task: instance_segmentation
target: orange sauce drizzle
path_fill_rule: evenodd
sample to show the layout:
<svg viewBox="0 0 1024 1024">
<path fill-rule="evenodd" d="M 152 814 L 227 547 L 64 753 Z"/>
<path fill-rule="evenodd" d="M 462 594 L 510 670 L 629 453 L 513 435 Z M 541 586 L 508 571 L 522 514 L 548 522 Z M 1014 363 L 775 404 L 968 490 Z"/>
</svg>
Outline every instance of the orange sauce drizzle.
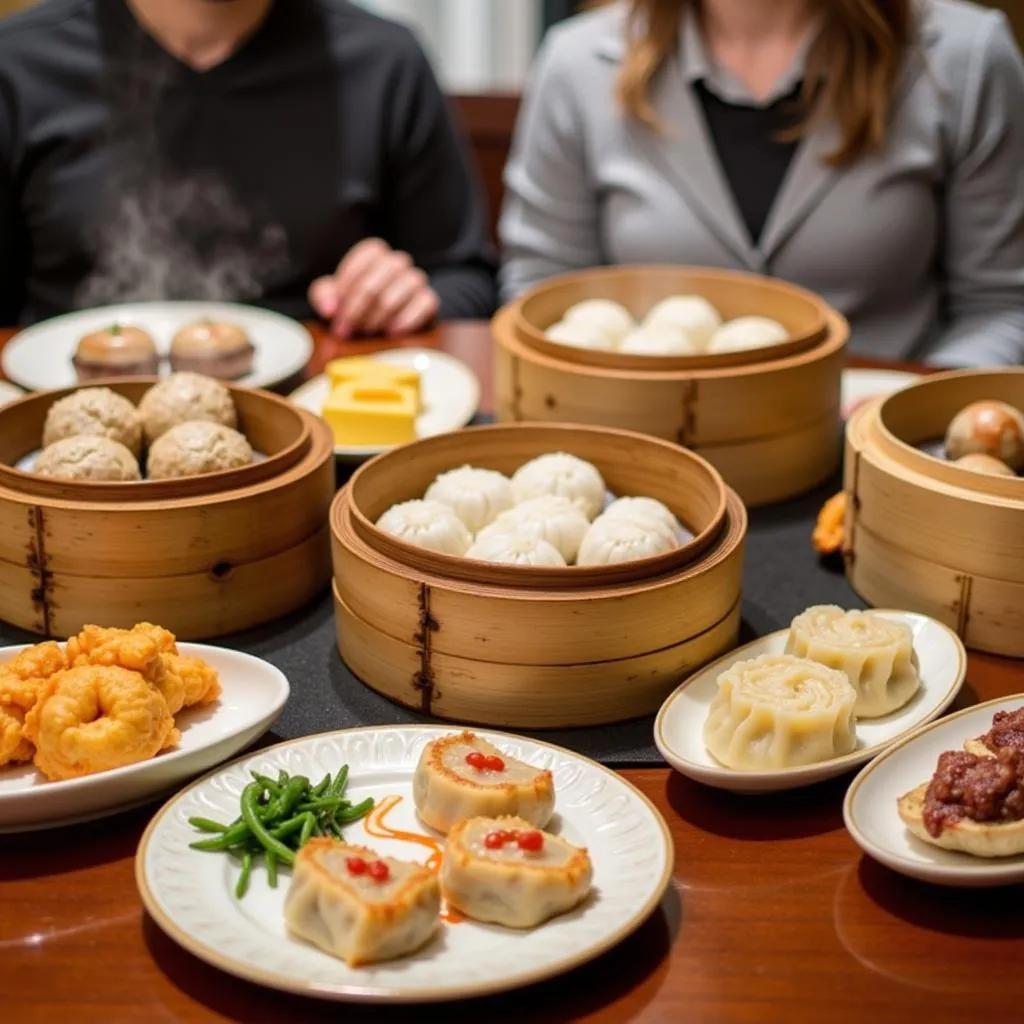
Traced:
<svg viewBox="0 0 1024 1024">
<path fill-rule="evenodd" d="M 372 837 L 411 843 L 428 849 L 432 852 L 425 865 L 431 872 L 439 873 L 443 862 L 443 850 L 440 843 L 425 835 L 392 828 L 383 820 L 402 800 L 401 796 L 391 795 L 375 805 L 363 822 L 366 832 Z M 447 906 L 440 915 L 442 920 L 452 924 L 458 924 L 465 920 L 464 916 L 454 909 Z"/>
</svg>

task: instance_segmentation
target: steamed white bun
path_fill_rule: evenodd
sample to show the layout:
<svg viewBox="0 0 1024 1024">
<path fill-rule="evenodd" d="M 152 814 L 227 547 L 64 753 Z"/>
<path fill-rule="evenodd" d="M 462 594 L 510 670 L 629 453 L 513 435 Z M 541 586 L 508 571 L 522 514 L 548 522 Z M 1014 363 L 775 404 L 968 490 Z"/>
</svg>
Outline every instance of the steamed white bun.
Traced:
<svg viewBox="0 0 1024 1024">
<path fill-rule="evenodd" d="M 580 508 L 567 498 L 555 495 L 544 495 L 539 497 L 526 500 L 498 516 L 495 521 L 477 536 L 478 543 L 491 533 L 512 531 L 518 534 L 538 537 L 553 546 L 568 565 L 574 562 L 583 538 L 589 528 L 589 521 Z"/>
<path fill-rule="evenodd" d="M 761 348 L 788 341 L 790 337 L 789 333 L 783 325 L 770 318 L 758 316 L 745 316 L 726 322 L 715 334 L 708 349 L 709 354 L 717 354 Z"/>
<path fill-rule="evenodd" d="M 482 533 L 467 553 L 467 557 L 489 562 L 516 565 L 559 567 L 565 566 L 566 562 L 556 548 L 536 535 L 519 532 L 512 528 L 505 529 L 492 527 Z"/>
<path fill-rule="evenodd" d="M 546 339 L 555 343 L 577 348 L 601 351 L 611 351 L 616 347 L 617 335 L 597 325 L 588 323 L 575 323 L 562 321 L 549 328 L 545 333 Z"/>
<path fill-rule="evenodd" d="M 472 545 L 472 537 L 464 524 L 448 506 L 437 502 L 417 499 L 398 504 L 387 510 L 377 521 L 378 528 L 411 544 L 448 555 L 463 556 Z"/>
<path fill-rule="evenodd" d="M 700 353 L 691 336 L 684 331 L 664 325 L 649 327 L 645 326 L 632 331 L 624 338 L 619 349 L 623 354 L 654 356 L 687 356 L 696 355 Z"/>
<path fill-rule="evenodd" d="M 702 297 L 693 295 L 681 295 L 667 298 L 658 303 L 649 311 L 642 324 L 645 330 L 651 330 L 667 328 L 682 332 L 689 337 L 696 352 L 703 352 L 722 323 L 721 316 L 712 304 Z"/>
<path fill-rule="evenodd" d="M 579 508 L 590 521 L 597 516 L 603 506 L 606 492 L 604 481 L 596 467 L 582 459 L 567 453 L 553 453 L 540 456 L 523 465 L 512 477 L 513 492 L 517 503 L 548 495 L 560 496 L 566 498 Z"/>
<path fill-rule="evenodd" d="M 591 526 L 581 545 L 577 561 L 579 566 L 616 564 L 654 556 L 667 552 L 679 545 L 669 537 L 663 527 L 653 520 L 643 523 L 601 515 Z"/>
<path fill-rule="evenodd" d="M 610 335 L 616 344 L 635 326 L 633 317 L 625 307 L 615 301 L 606 299 L 591 299 L 579 302 L 568 309 L 563 317 L 563 322 L 570 324 L 583 324 L 599 328 Z"/>
<path fill-rule="evenodd" d="M 466 465 L 439 475 L 427 490 L 425 500 L 438 502 L 451 508 L 471 533 L 475 534 L 489 524 L 501 513 L 511 508 L 514 503 L 511 481 L 500 472 Z"/>
</svg>

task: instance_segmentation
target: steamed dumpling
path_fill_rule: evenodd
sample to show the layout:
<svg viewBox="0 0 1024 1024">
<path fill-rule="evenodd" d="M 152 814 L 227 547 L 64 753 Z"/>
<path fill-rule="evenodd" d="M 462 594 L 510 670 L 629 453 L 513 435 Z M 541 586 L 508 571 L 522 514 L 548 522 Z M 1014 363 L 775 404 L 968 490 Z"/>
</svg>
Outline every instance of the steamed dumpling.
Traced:
<svg viewBox="0 0 1024 1024">
<path fill-rule="evenodd" d="M 574 563 L 581 543 L 590 526 L 589 521 L 580 508 L 567 498 L 554 495 L 545 495 L 525 501 L 503 513 L 477 537 L 478 542 L 491 532 L 508 531 L 538 537 L 554 547 L 567 564 Z"/>
<path fill-rule="evenodd" d="M 578 507 L 590 521 L 597 516 L 604 504 L 606 490 L 604 481 L 597 469 L 590 463 L 568 453 L 552 453 L 535 458 L 521 467 L 512 478 L 513 493 L 517 504 L 533 498 L 549 495 L 565 497 Z"/>
<path fill-rule="evenodd" d="M 507 477 L 497 471 L 472 467 L 468 465 L 440 474 L 425 493 L 425 500 L 438 502 L 451 508 L 471 533 L 476 534 L 495 519 L 502 512 L 513 507 L 514 501 L 511 483 Z"/>
<path fill-rule="evenodd" d="M 561 567 L 566 565 L 566 561 L 555 547 L 536 535 L 519 532 L 513 529 L 496 528 L 484 531 L 468 551 L 465 557 L 496 563 L 530 566 L 550 566 Z"/>
<path fill-rule="evenodd" d="M 615 348 L 618 336 L 598 325 L 587 323 L 573 323 L 562 321 L 549 328 L 545 333 L 546 340 L 576 348 L 604 351 L 610 351 Z"/>
<path fill-rule="evenodd" d="M 665 528 L 673 539 L 678 539 L 680 532 L 680 523 L 668 507 L 658 500 L 648 497 L 622 497 L 613 501 L 603 513 L 604 518 L 616 518 L 641 523 L 652 520 Z"/>
<path fill-rule="evenodd" d="M 685 334 L 689 338 L 695 352 L 703 352 L 722 323 L 721 316 L 712 304 L 701 296 L 674 296 L 657 303 L 648 313 L 642 324 L 644 331 L 659 331 L 667 328 Z"/>
<path fill-rule="evenodd" d="M 464 556 L 472 544 L 472 537 L 465 525 L 448 506 L 438 502 L 416 499 L 393 506 L 382 515 L 376 524 L 378 528 L 411 544 L 448 555 Z"/>
<path fill-rule="evenodd" d="M 632 331 L 623 339 L 619 350 L 625 354 L 656 356 L 687 356 L 699 354 L 700 350 L 690 335 L 682 330 L 665 325 L 643 326 Z"/>
<path fill-rule="evenodd" d="M 745 316 L 727 322 L 715 333 L 707 351 L 712 354 L 718 354 L 766 347 L 788 341 L 790 337 L 789 333 L 783 325 L 769 318 L 758 316 Z"/>
<path fill-rule="evenodd" d="M 583 325 L 599 328 L 602 333 L 611 337 L 613 344 L 617 344 L 634 326 L 633 317 L 625 307 L 615 301 L 606 299 L 590 299 L 578 303 L 568 309 L 563 317 L 563 323 Z"/>
<path fill-rule="evenodd" d="M 610 518 L 602 515 L 591 526 L 582 542 L 577 561 L 577 565 L 606 565 L 626 562 L 654 556 L 673 550 L 678 544 L 661 525 L 654 521 L 640 523 L 615 517 Z"/>
</svg>

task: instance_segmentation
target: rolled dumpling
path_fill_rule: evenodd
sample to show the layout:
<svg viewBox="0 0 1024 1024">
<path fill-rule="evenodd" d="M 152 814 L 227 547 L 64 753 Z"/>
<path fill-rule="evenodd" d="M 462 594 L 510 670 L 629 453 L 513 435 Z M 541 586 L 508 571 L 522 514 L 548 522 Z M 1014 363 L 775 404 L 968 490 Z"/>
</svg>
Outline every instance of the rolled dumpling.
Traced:
<svg viewBox="0 0 1024 1024">
<path fill-rule="evenodd" d="M 592 299 L 579 302 L 568 309 L 563 316 L 563 324 L 584 325 L 597 329 L 611 340 L 613 345 L 617 345 L 621 340 L 634 326 L 633 317 L 625 307 L 615 301 L 607 299 Z"/>
<path fill-rule="evenodd" d="M 590 527 L 581 544 L 577 562 L 579 566 L 616 564 L 651 557 L 673 550 L 678 544 L 676 538 L 657 520 L 637 521 L 601 515 Z"/>
<path fill-rule="evenodd" d="M 567 563 L 556 548 L 537 535 L 518 532 L 513 528 L 503 528 L 499 526 L 482 532 L 467 553 L 466 557 L 483 561 L 512 565 L 533 566 L 564 567 Z"/>
<path fill-rule="evenodd" d="M 695 352 L 703 352 L 722 323 L 722 318 L 713 305 L 701 296 L 689 295 L 681 295 L 667 298 L 656 304 L 648 313 L 642 324 L 643 330 L 654 331 L 668 328 L 684 333 L 689 339 Z"/>
<path fill-rule="evenodd" d="M 718 677 L 718 691 L 711 704 L 703 735 L 707 750 L 719 763 L 738 771 L 756 772 L 775 771 L 818 763 L 850 753 L 856 747 L 855 722 L 856 691 L 845 674 L 810 660 L 787 655 L 764 655 L 754 659 L 735 663 Z"/>
<path fill-rule="evenodd" d="M 464 556 L 472 544 L 472 537 L 467 528 L 450 507 L 439 502 L 416 499 L 398 504 L 386 511 L 376 523 L 378 528 L 411 544 L 448 555 Z"/>
<path fill-rule="evenodd" d="M 567 498 L 555 495 L 545 495 L 540 497 L 526 500 L 498 516 L 494 523 L 487 527 L 477 537 L 478 543 L 492 532 L 505 532 L 510 530 L 519 534 L 534 536 L 545 541 L 557 550 L 566 564 L 572 564 L 576 559 L 580 545 L 590 526 L 589 521 L 580 508 Z"/>
<path fill-rule="evenodd" d="M 564 497 L 578 507 L 589 520 L 593 520 L 603 508 L 606 492 L 605 483 L 599 471 L 591 463 L 567 453 L 553 453 L 540 456 L 520 467 L 512 477 L 513 492 L 517 504 L 535 498 L 550 495 Z"/>
<path fill-rule="evenodd" d="M 789 340 L 790 336 L 786 328 L 778 322 L 769 318 L 760 316 L 745 316 L 727 322 L 716 331 L 710 342 L 707 350 L 709 354 L 718 354 L 769 347 Z"/>
<path fill-rule="evenodd" d="M 913 634 L 908 626 L 869 612 L 847 611 L 835 606 L 815 606 L 796 616 L 791 625 L 785 652 L 804 658 L 808 658 L 846 674 L 857 693 L 856 714 L 863 719 L 884 716 L 911 701 L 920 686 L 918 659 L 913 647 Z"/>
<path fill-rule="evenodd" d="M 511 482 L 503 473 L 466 465 L 439 475 L 427 490 L 425 500 L 438 502 L 451 508 L 471 533 L 476 534 L 495 519 L 501 513 L 513 507 L 514 501 Z"/>
<path fill-rule="evenodd" d="M 560 321 L 545 331 L 546 340 L 571 347 L 599 351 L 611 351 L 616 347 L 618 338 L 616 333 L 603 328 L 599 325 L 586 322 L 574 322 Z"/>
</svg>

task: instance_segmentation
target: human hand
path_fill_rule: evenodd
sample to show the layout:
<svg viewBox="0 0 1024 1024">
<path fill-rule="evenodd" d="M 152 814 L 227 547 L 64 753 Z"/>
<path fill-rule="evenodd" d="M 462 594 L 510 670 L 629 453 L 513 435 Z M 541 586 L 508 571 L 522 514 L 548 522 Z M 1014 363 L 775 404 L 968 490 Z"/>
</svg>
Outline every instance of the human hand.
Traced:
<svg viewBox="0 0 1024 1024">
<path fill-rule="evenodd" d="M 415 266 L 407 253 L 393 250 L 383 240 L 372 238 L 358 243 L 344 257 L 333 275 L 317 279 L 309 288 L 309 301 L 318 315 L 331 322 L 331 332 L 339 337 L 349 337 L 357 333 L 399 335 L 425 328 L 438 312 L 439 300 L 424 272 Z"/>
</svg>

